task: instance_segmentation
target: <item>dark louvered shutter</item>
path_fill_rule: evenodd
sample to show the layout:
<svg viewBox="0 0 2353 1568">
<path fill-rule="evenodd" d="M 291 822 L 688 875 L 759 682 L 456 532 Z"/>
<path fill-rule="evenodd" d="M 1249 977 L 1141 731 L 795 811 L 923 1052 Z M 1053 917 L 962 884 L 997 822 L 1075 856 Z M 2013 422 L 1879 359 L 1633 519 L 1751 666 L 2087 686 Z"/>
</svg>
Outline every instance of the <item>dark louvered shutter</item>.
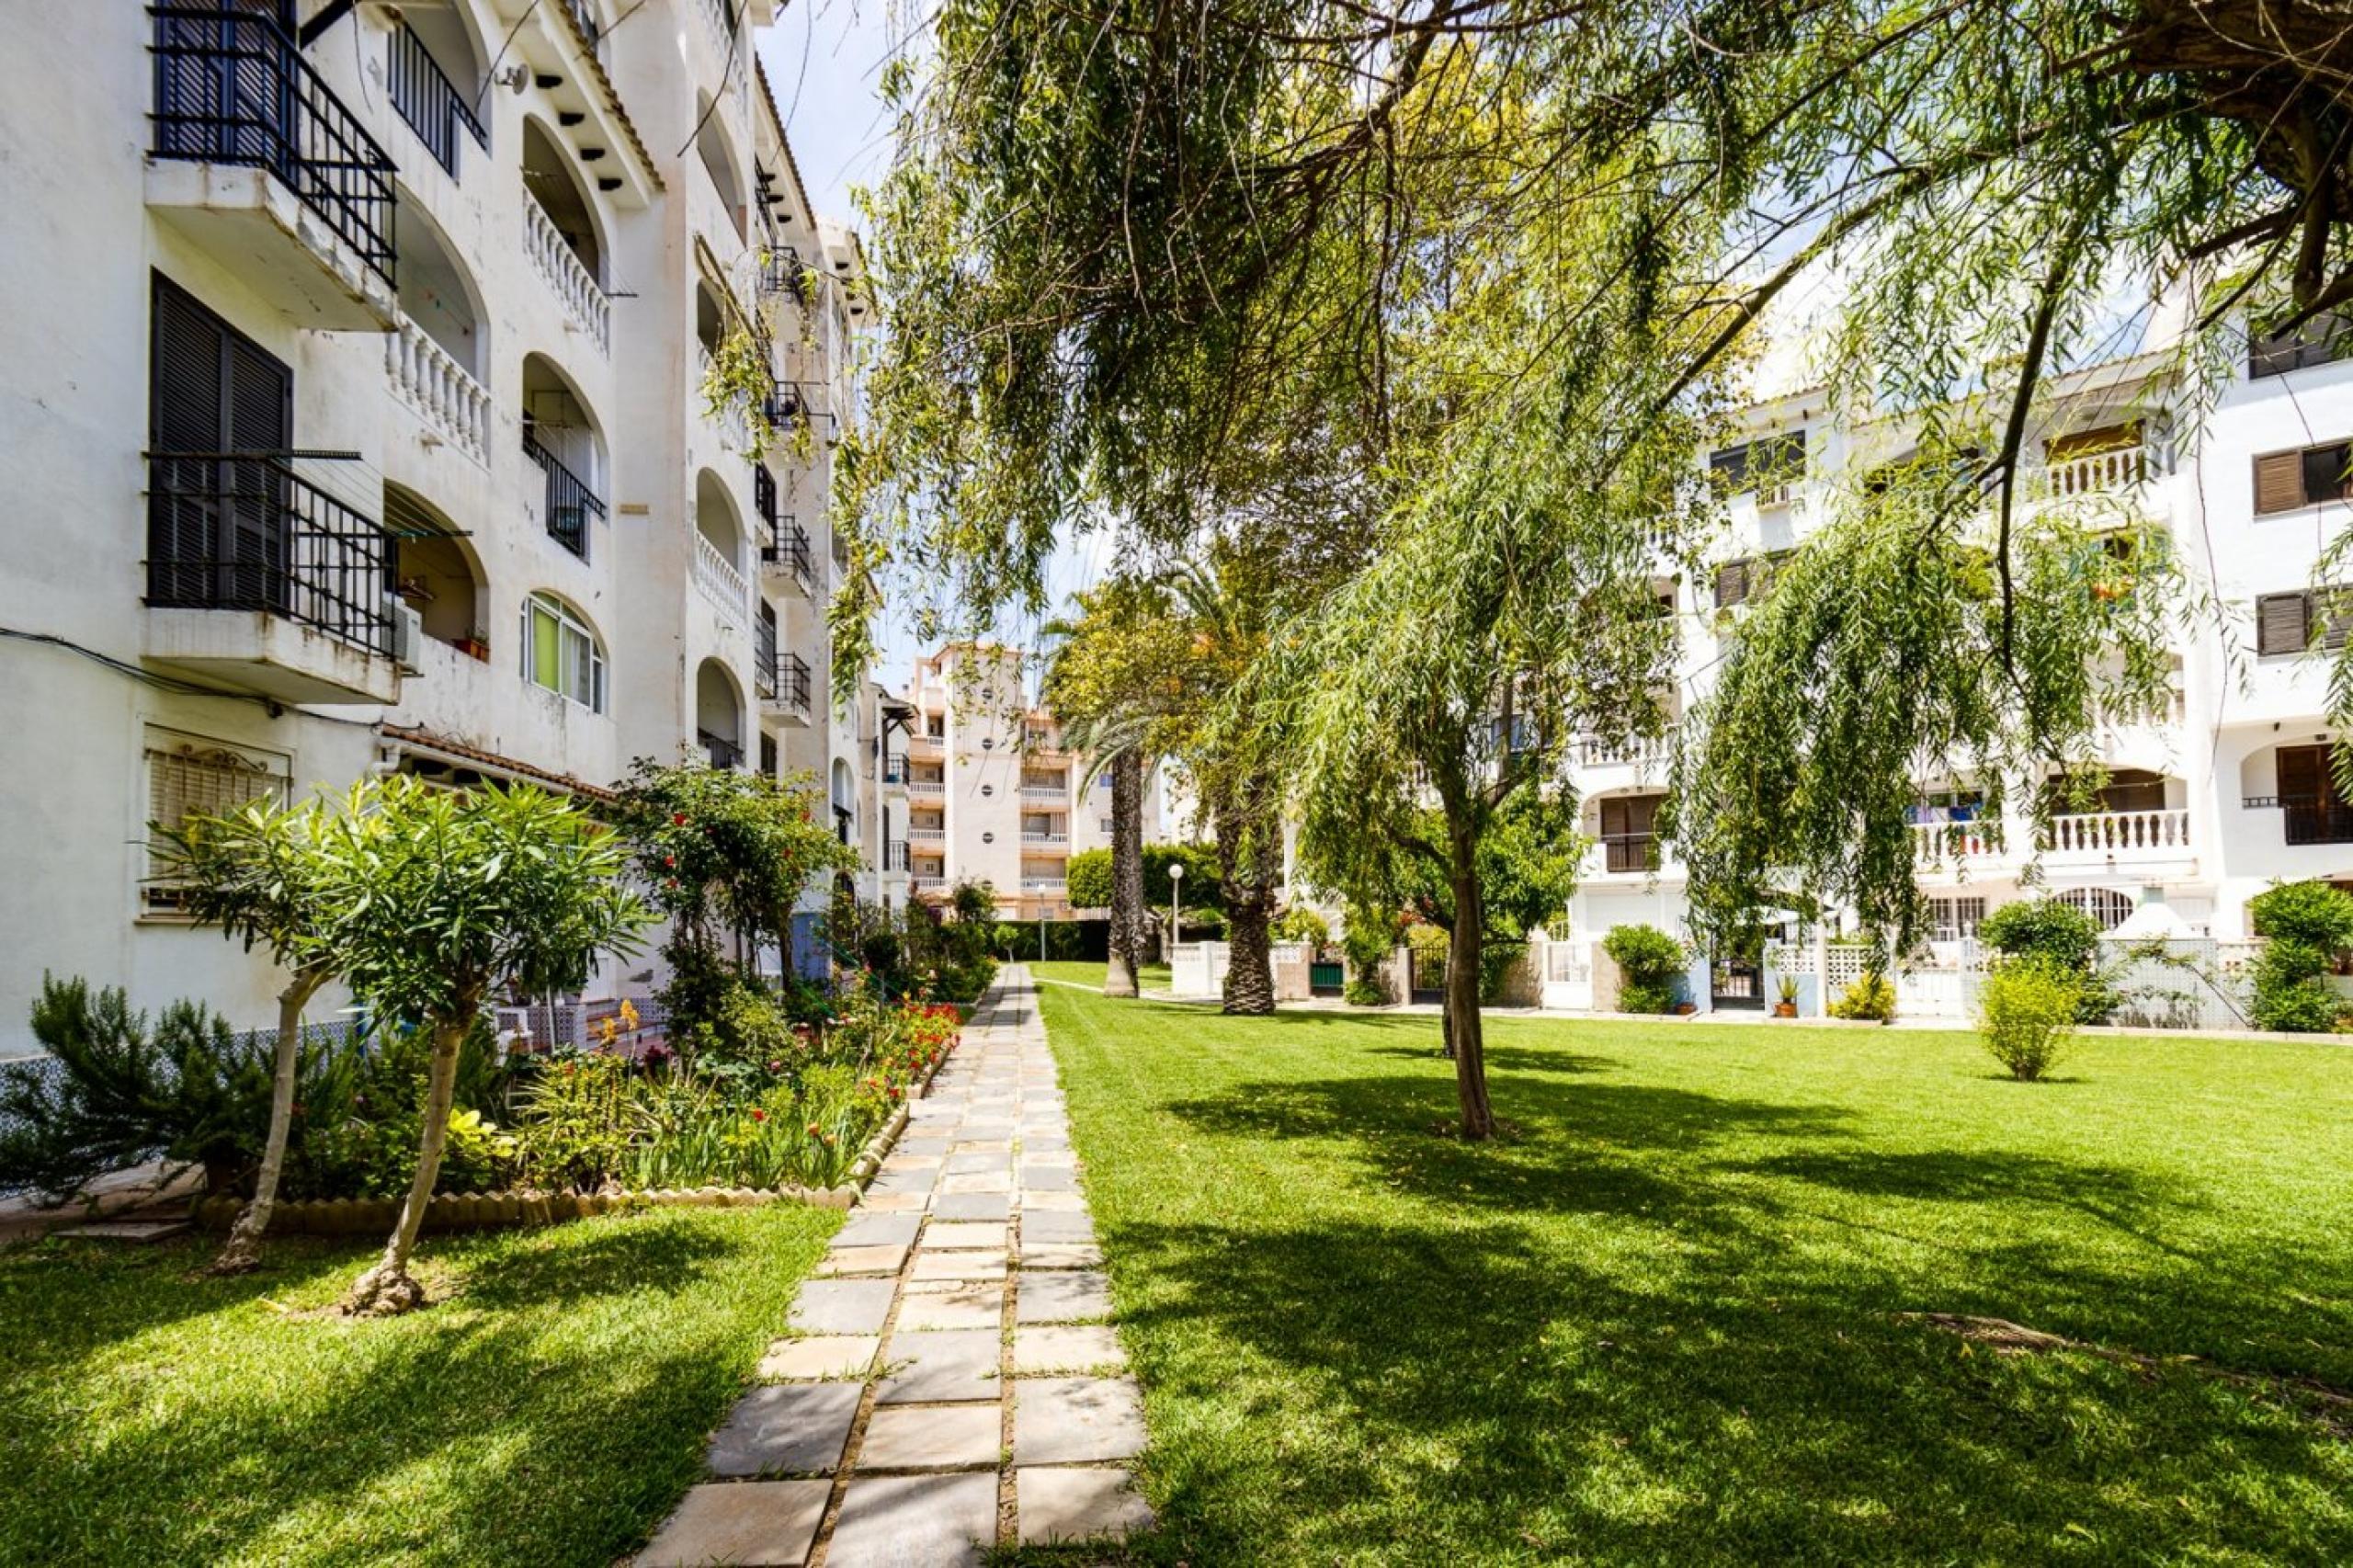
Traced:
<svg viewBox="0 0 2353 1568">
<path fill-rule="evenodd" d="M 1748 488 L 1750 448 L 1746 444 L 1716 451 L 1709 458 L 1711 474 L 1723 493 L 1729 494 L 1737 494 Z"/>
<path fill-rule="evenodd" d="M 2256 602 L 2256 640 L 2258 655 L 2296 653 L 2304 651 L 2309 640 L 2309 596 L 2303 592 L 2259 596 Z"/>
<path fill-rule="evenodd" d="M 2325 746 L 2282 746 L 2277 751 L 2278 799 L 2285 805 L 2314 805 L 2329 798 L 2328 749 Z"/>
<path fill-rule="evenodd" d="M 223 551 L 224 570 L 232 574 L 223 590 L 239 606 L 283 611 L 296 608 L 290 603 L 290 525 L 287 475 L 278 458 L 239 459 L 233 465 L 231 533 Z M 249 342 L 232 335 L 226 345 L 225 380 L 228 390 L 223 449 L 244 453 L 279 453 L 290 447 L 290 377 L 285 366 Z"/>
<path fill-rule="evenodd" d="M 2259 516 L 2294 510 L 2305 504 L 2302 453 L 2292 451 L 2258 456 L 2254 462 L 2254 510 Z"/>
<path fill-rule="evenodd" d="M 2301 455 L 2302 502 L 2308 505 L 2343 497 L 2347 489 L 2346 480 L 2348 459 L 2353 457 L 2345 443 L 2307 448 Z"/>
<path fill-rule="evenodd" d="M 158 278 L 153 298 L 151 361 L 151 438 L 149 581 L 149 599 L 163 605 L 198 605 L 207 602 L 217 537 L 219 499 L 218 465 L 210 456 L 177 456 L 216 452 L 222 445 L 222 363 L 225 327 L 182 291 Z"/>
<path fill-rule="evenodd" d="M 1741 603 L 1747 597 L 1750 585 L 1751 561 L 1745 558 L 1722 562 L 1717 569 L 1715 589 L 1719 607 L 1728 607 Z"/>
</svg>

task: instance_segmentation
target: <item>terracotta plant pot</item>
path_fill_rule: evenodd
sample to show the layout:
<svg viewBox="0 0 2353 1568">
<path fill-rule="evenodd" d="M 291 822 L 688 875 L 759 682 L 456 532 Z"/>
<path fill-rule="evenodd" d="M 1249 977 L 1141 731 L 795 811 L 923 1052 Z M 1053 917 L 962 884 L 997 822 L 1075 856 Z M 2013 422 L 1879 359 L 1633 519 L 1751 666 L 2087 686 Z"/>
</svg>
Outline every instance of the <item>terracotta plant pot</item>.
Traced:
<svg viewBox="0 0 2353 1568">
<path fill-rule="evenodd" d="M 1675 1005 L 1674 1011 L 1677 1016 L 1690 1016 L 1696 1013 L 1696 1004 L 1691 1002 L 1685 1002 Z"/>
<path fill-rule="evenodd" d="M 1794 1018 L 1799 1015 L 1795 1003 L 1776 1003 L 1773 1011 L 1773 1016 L 1781 1018 Z"/>
</svg>

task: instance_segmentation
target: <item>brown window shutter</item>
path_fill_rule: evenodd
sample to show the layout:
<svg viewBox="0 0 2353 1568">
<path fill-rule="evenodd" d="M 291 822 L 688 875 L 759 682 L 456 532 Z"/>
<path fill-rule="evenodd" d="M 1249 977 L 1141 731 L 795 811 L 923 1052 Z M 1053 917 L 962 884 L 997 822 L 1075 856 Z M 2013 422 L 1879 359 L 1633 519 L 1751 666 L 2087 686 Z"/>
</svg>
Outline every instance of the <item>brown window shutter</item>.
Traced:
<svg viewBox="0 0 2353 1568">
<path fill-rule="evenodd" d="M 2259 516 L 2294 510 L 2305 504 L 2302 454 L 2299 450 L 2258 456 L 2255 460 L 2255 513 Z"/>
<path fill-rule="evenodd" d="M 1750 562 L 1745 558 L 1722 562 L 1716 571 L 1716 597 L 1720 607 L 1727 607 L 1743 602 L 1748 595 L 1749 585 Z"/>
<path fill-rule="evenodd" d="M 2259 596 L 2256 602 L 2256 640 L 2258 656 L 2302 653 L 2309 642 L 2309 596 L 2303 592 Z"/>
<path fill-rule="evenodd" d="M 2281 746 L 2277 752 L 2277 798 L 2284 803 L 2315 803 L 2326 799 L 2329 776 L 2327 746 Z"/>
</svg>

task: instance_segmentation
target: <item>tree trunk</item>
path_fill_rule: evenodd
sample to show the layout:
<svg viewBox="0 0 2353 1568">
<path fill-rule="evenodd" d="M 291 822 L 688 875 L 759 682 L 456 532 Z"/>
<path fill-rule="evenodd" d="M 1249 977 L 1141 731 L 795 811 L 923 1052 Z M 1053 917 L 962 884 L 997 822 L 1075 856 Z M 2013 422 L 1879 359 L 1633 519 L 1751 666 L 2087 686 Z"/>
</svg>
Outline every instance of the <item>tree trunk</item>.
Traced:
<svg viewBox="0 0 2353 1568">
<path fill-rule="evenodd" d="M 1485 1077 L 1479 994 L 1483 912 L 1475 865 L 1475 845 L 1466 845 L 1459 838 L 1454 846 L 1453 914 L 1445 981 L 1445 1006 L 1447 1031 L 1455 1064 L 1463 1137 L 1470 1142 L 1492 1137 L 1494 1122 Z"/>
<path fill-rule="evenodd" d="M 424 1290 L 410 1277 L 406 1267 L 433 1193 L 447 1137 L 458 1060 L 462 1041 L 475 1013 L 470 1006 L 449 1017 L 436 1019 L 420 1153 L 416 1173 L 395 1229 L 378 1265 L 359 1278 L 343 1307 L 353 1315 L 395 1315 L 425 1304 Z"/>
<path fill-rule="evenodd" d="M 258 1265 L 261 1241 L 269 1221 L 288 1145 L 298 1069 L 302 1016 L 308 1002 L 328 977 L 324 970 L 300 969 L 280 994 L 270 1119 L 253 1199 L 240 1213 L 222 1251 L 208 1270 L 220 1276 L 247 1272 Z"/>
<path fill-rule="evenodd" d="M 1112 899 L 1109 927 L 1109 949 L 1104 995 L 1114 997 L 1133 997 L 1139 994 L 1137 970 L 1144 915 L 1142 828 L 1142 757 L 1132 746 L 1116 755 L 1111 765 L 1112 800 Z"/>
<path fill-rule="evenodd" d="M 1229 926 L 1229 965 L 1223 984 L 1222 1012 L 1235 1015 L 1268 1014 L 1275 1010 L 1275 994 L 1270 965 L 1269 933 L 1273 898 L 1271 887 L 1236 886 L 1228 897 L 1226 913 Z"/>
</svg>

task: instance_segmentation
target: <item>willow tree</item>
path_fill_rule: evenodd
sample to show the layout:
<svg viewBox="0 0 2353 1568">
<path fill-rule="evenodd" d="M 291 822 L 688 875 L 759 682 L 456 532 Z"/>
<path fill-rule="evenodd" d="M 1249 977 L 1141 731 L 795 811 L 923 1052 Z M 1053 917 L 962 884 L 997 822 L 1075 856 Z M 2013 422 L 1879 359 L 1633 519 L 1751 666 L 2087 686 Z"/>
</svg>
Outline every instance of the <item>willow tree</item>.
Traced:
<svg viewBox="0 0 2353 1568">
<path fill-rule="evenodd" d="M 1249 493 L 1323 489 L 1378 566 L 1434 438 L 1494 405 L 1452 385 L 1421 395 L 1400 348 L 1436 353 L 1464 334 L 1516 357 L 1497 383 L 1535 388 L 1584 344 L 1635 345 L 1654 358 L 1609 408 L 1570 399 L 1554 424 L 1603 489 L 1674 442 L 1654 433 L 1776 313 L 1826 281 L 1839 300 L 1816 367 L 1833 406 L 1923 424 L 1924 483 L 1834 492 L 1832 524 L 1740 626 L 1677 778 L 1702 925 L 1724 922 L 1791 879 L 1853 899 L 1900 944 L 1918 907 L 1910 859 L 1889 852 L 1891 811 L 1925 767 L 1995 773 L 2026 758 L 2075 756 L 2102 717 L 2146 699 L 2150 637 L 2172 585 L 2154 557 L 2127 578 L 2091 560 L 2085 525 L 2017 505 L 2021 453 L 2050 409 L 2052 375 L 2119 344 L 2107 305 L 2139 278 L 2177 284 L 2190 303 L 2181 372 L 2214 377 L 2252 322 L 2290 331 L 2353 302 L 2353 30 L 2322 0 L 1740 0 L 1736 3 L 1273 0 L 1175 9 L 1145 0 L 1086 0 L 1054 8 L 951 0 L 889 85 L 902 94 L 901 157 L 874 207 L 890 342 L 874 381 L 875 434 L 846 465 L 875 564 L 929 573 L 965 613 L 989 614 L 1035 594 L 1057 519 L 1102 502 L 1144 541 L 1168 547 Z M 1449 298 L 1483 256 L 1522 267 L 1519 332 L 1505 338 Z M 1477 561 L 1493 516 L 1465 506 L 1423 524 Z M 1560 592 L 1583 575 L 1512 557 L 1508 571 Z M 1429 585 L 1472 608 L 1484 585 L 1432 565 Z M 1593 266 L 1524 267 L 1566 243 Z M 1857 688 L 1853 661 L 1869 649 L 1891 670 Z"/>
</svg>

